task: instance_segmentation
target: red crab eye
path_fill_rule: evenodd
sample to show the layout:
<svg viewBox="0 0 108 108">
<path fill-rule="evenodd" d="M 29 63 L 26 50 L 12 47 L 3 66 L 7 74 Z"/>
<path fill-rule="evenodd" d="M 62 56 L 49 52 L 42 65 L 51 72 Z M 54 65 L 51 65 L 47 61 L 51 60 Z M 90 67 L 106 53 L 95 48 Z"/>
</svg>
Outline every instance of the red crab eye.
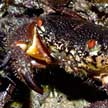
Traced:
<svg viewBox="0 0 108 108">
<path fill-rule="evenodd" d="M 37 17 L 36 22 L 38 27 L 41 27 L 43 23 L 42 19 L 38 18 Z"/>
<path fill-rule="evenodd" d="M 89 49 L 93 48 L 96 44 L 96 40 L 92 39 L 90 39 L 87 43 L 87 45 Z"/>
</svg>

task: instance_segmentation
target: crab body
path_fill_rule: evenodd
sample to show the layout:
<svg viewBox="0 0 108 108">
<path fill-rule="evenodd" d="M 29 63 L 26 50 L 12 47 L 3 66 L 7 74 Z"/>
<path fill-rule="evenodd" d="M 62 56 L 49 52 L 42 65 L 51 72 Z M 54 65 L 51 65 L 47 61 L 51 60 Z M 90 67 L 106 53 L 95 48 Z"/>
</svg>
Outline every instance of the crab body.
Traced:
<svg viewBox="0 0 108 108">
<path fill-rule="evenodd" d="M 74 68 L 76 68 L 79 70 L 81 69 L 77 67 L 83 66 L 81 65 L 86 63 L 83 61 L 88 62 L 86 59 L 86 58 L 90 57 L 91 58 L 95 58 L 99 56 L 100 55 L 107 55 L 107 47 L 108 39 L 107 41 L 108 36 L 107 32 L 108 30 L 103 27 L 99 26 L 85 20 L 78 17 L 72 17 L 69 15 L 63 13 L 61 14 L 60 14 L 51 13 L 47 15 L 42 17 L 44 29 L 45 29 L 45 36 L 43 35 L 42 37 L 44 40 L 47 46 L 50 50 L 51 51 L 51 55 L 58 60 L 58 64 L 67 71 L 71 72 L 75 71 Z M 91 71 L 90 75 L 92 73 Z M 88 73 L 89 75 L 89 70 Z M 93 62 L 95 62 L 94 60 Z"/>
</svg>

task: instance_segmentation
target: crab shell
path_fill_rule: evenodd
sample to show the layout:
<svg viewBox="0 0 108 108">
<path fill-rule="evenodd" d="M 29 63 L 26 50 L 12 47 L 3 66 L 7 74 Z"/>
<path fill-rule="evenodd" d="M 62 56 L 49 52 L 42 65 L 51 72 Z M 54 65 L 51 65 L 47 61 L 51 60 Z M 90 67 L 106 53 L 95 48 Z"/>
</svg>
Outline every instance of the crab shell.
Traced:
<svg viewBox="0 0 108 108">
<path fill-rule="evenodd" d="M 107 75 L 108 77 L 108 61 L 107 57 L 108 57 L 107 53 L 108 47 L 107 48 L 108 42 L 108 29 L 104 27 L 97 25 L 82 18 L 78 15 L 74 15 L 74 12 L 68 13 L 68 10 L 66 14 L 66 12 L 63 12 L 60 14 L 51 13 L 47 15 L 44 15 L 40 18 L 43 20 L 43 24 L 44 30 L 47 35 L 43 36 L 45 35 L 42 36 L 44 40 L 51 52 L 51 55 L 58 60 L 58 64 L 61 68 L 65 69 L 66 72 L 73 73 L 75 72 L 80 73 L 83 75 L 87 75 L 87 77 L 89 77 L 93 79 L 99 79 L 102 83 L 104 85 L 108 84 Z"/>
</svg>

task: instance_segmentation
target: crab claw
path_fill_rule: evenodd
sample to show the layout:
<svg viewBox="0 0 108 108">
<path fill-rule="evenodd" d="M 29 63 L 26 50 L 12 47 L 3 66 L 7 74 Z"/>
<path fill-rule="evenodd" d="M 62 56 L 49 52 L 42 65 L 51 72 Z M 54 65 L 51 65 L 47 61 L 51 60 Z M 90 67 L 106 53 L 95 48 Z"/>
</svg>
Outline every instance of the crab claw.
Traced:
<svg viewBox="0 0 108 108">
<path fill-rule="evenodd" d="M 32 64 L 30 63 L 31 59 L 25 52 L 26 51 L 23 51 L 20 47 L 16 46 L 12 46 L 15 47 L 13 51 L 14 55 L 14 59 L 13 57 L 14 61 L 16 58 L 16 63 L 12 65 L 12 69 L 14 66 L 17 70 L 16 75 L 16 77 L 22 81 L 23 82 L 29 87 L 33 90 L 41 94 L 43 94 L 43 89 L 39 86 L 38 86 L 35 78 L 34 75 L 32 67 Z"/>
<path fill-rule="evenodd" d="M 33 31 L 33 41 L 31 46 L 27 49 L 26 53 L 30 56 L 36 59 L 47 63 L 48 64 L 50 64 L 52 61 L 52 59 L 48 50 L 42 41 L 38 33 L 37 34 L 36 26 L 34 26 Z"/>
<path fill-rule="evenodd" d="M 31 25 L 29 25 L 29 29 L 30 28 L 27 33 L 28 33 L 27 36 L 28 34 L 31 35 L 32 39 L 32 44 L 30 45 L 29 46 L 26 42 L 22 41 L 19 40 L 15 42 L 15 45 L 21 48 L 26 54 L 34 59 L 35 60 L 31 61 L 32 66 L 34 67 L 41 68 L 45 68 L 47 64 L 51 64 L 53 61 L 52 57 L 51 56 L 49 51 L 44 43 L 43 43 L 41 38 L 37 31 L 37 29 L 34 23 L 31 23 Z M 30 39 L 30 36 L 29 37 Z"/>
<path fill-rule="evenodd" d="M 27 72 L 24 76 L 23 74 L 24 79 L 28 86 L 37 92 L 41 94 L 43 94 L 43 89 L 37 85 L 36 86 L 36 81 L 35 80 L 29 72 Z"/>
<path fill-rule="evenodd" d="M 43 93 L 43 89 L 37 85 L 36 80 L 34 77 L 33 70 L 31 69 L 36 68 L 45 68 L 47 65 L 52 63 L 52 58 L 49 52 L 49 51 L 45 45 L 42 41 L 42 40 L 37 31 L 37 29 L 34 23 L 33 23 L 29 26 L 31 27 L 29 32 L 31 33 L 29 33 L 33 38 L 33 40 L 31 45 L 29 45 L 25 42 L 20 40 L 16 41 L 14 46 L 13 46 L 14 48 L 13 53 L 16 57 L 15 56 L 16 60 L 16 61 L 19 66 L 18 69 L 21 71 L 17 72 L 17 73 L 20 79 L 24 82 L 32 89 L 42 94 Z M 20 66 L 20 70 L 19 68 Z"/>
<path fill-rule="evenodd" d="M 24 65 L 19 66 L 21 67 L 21 71 L 20 71 L 23 77 L 24 82 L 32 89 L 41 94 L 43 94 L 43 89 L 37 85 L 36 79 L 34 78 L 34 74 L 32 68 L 32 66 L 30 62 L 30 58 L 25 54 L 23 54 L 24 58 L 23 56 L 20 60 L 22 60 L 23 64 Z M 23 51 L 22 50 L 22 52 L 23 52 Z M 26 56 L 24 56 L 24 55 L 25 55 Z"/>
</svg>

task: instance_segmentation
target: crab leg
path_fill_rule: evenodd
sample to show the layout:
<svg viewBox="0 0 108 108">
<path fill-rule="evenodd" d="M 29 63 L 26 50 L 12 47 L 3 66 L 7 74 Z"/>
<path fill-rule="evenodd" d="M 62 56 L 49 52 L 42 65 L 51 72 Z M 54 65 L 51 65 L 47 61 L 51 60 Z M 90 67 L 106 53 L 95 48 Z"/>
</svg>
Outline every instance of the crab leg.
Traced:
<svg viewBox="0 0 108 108">
<path fill-rule="evenodd" d="M 6 91 L 1 92 L 0 95 L 0 108 L 4 108 L 5 104 L 10 100 L 11 96 L 12 93 L 15 87 L 14 85 L 10 84 L 9 84 L 6 90 Z"/>
<path fill-rule="evenodd" d="M 11 52 L 8 52 L 8 53 L 3 61 L 2 65 L 1 63 L 0 65 L 0 69 L 1 69 L 6 66 L 9 60 L 10 60 Z"/>
</svg>

